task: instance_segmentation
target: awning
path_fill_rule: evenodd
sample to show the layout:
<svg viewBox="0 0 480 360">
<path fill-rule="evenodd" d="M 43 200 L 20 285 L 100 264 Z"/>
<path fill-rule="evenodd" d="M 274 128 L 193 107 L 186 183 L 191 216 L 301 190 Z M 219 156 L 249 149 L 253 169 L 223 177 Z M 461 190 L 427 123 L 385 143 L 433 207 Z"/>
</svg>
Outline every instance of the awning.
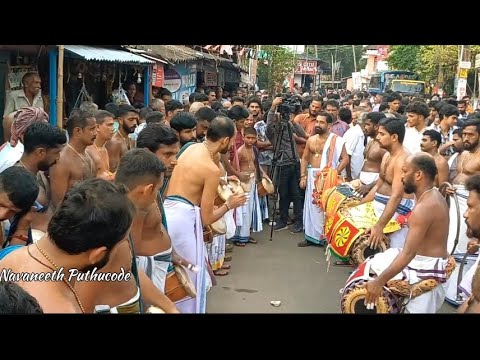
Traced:
<svg viewBox="0 0 480 360">
<path fill-rule="evenodd" d="M 101 61 L 122 63 L 129 64 L 153 64 L 156 62 L 139 55 L 138 55 L 122 50 L 109 49 L 89 46 L 83 45 L 64 45 L 64 49 L 86 60 Z"/>
</svg>

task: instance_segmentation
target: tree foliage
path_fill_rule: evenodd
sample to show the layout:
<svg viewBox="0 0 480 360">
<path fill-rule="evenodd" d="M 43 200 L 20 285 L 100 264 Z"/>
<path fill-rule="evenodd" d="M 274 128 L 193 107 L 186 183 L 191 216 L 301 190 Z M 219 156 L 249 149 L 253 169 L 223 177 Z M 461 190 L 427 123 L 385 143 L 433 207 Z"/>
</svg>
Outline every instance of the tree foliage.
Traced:
<svg viewBox="0 0 480 360">
<path fill-rule="evenodd" d="M 260 88 L 268 89 L 270 93 L 274 93 L 277 86 L 282 86 L 284 82 L 292 73 L 296 66 L 296 60 L 294 52 L 286 48 L 275 45 L 265 45 L 261 47 L 268 55 L 266 59 L 260 59 L 258 62 L 258 68 L 259 84 Z"/>
<path fill-rule="evenodd" d="M 397 70 L 406 70 L 414 72 L 418 70 L 420 59 L 420 46 L 416 45 L 392 45 L 389 50 L 389 55 L 387 61 L 389 68 Z"/>
</svg>

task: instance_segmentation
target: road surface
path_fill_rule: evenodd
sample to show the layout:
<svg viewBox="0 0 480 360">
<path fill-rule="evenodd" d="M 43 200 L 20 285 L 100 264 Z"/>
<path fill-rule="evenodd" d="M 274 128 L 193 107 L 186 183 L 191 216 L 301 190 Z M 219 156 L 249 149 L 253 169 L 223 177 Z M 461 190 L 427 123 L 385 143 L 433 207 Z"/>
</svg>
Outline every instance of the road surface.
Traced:
<svg viewBox="0 0 480 360">
<path fill-rule="evenodd" d="M 301 248 L 296 244 L 303 239 L 303 234 L 292 234 L 287 230 L 273 233 L 273 240 L 269 241 L 271 227 L 267 226 L 262 233 L 251 233 L 259 244 L 248 244 L 244 247 L 234 247 L 232 254 L 233 260 L 229 263 L 232 267 L 228 276 L 216 277 L 218 284 L 210 289 L 207 295 L 207 313 L 340 313 L 340 296 L 339 291 L 344 285 L 349 273 L 354 268 L 332 266 L 328 273 L 324 247 L 313 246 Z M 452 313 L 456 310 L 445 302 L 440 313 Z M 281 301 L 280 306 L 275 307 L 270 304 L 271 301 Z"/>
</svg>

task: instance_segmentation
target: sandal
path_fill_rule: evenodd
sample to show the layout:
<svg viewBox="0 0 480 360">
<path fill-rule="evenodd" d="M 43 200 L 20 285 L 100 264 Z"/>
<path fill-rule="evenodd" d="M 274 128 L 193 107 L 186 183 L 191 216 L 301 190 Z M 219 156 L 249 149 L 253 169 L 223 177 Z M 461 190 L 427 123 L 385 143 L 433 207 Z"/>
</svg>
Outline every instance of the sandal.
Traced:
<svg viewBox="0 0 480 360">
<path fill-rule="evenodd" d="M 232 260 L 232 256 L 225 256 L 224 258 L 224 262 L 228 262 Z"/>
<path fill-rule="evenodd" d="M 238 241 L 236 241 L 232 243 L 235 244 L 233 245 L 240 247 L 245 247 L 245 243 Z"/>
<path fill-rule="evenodd" d="M 223 264 L 221 267 L 221 269 L 226 270 L 227 270 L 231 269 L 231 265 L 227 264 Z"/>
<path fill-rule="evenodd" d="M 296 245 L 299 247 L 307 247 L 313 245 L 309 242 L 307 241 L 304 241 L 300 242 Z"/>
<path fill-rule="evenodd" d="M 249 237 L 248 243 L 256 244 L 259 242 L 251 237 Z"/>
<path fill-rule="evenodd" d="M 349 261 L 343 261 L 339 260 L 334 262 L 334 266 L 340 266 L 349 267 L 353 267 L 354 265 Z"/>
<path fill-rule="evenodd" d="M 217 270 L 213 272 L 215 276 L 225 276 L 229 275 L 229 272 L 228 271 L 224 271 L 220 269 L 221 270 Z"/>
</svg>

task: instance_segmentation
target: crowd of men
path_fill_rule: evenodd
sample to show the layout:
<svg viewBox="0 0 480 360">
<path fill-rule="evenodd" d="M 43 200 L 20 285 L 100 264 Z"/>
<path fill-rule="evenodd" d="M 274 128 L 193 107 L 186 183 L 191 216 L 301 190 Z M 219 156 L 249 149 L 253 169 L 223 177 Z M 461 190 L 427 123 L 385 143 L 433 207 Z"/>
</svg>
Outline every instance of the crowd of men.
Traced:
<svg viewBox="0 0 480 360">
<path fill-rule="evenodd" d="M 480 199 L 480 116 L 475 113 L 466 115 L 468 102 L 449 99 L 445 101 L 406 98 L 396 93 L 371 95 L 364 92 L 338 94 L 329 89 L 324 98 L 316 94 L 270 96 L 266 91 L 248 95 L 240 88 L 233 97 L 224 98 L 221 89 L 198 88 L 187 104 L 173 99 L 168 91 L 155 92 L 149 107 L 110 103 L 101 110 L 89 100 L 71 112 L 63 130 L 48 124 L 48 116 L 40 107 L 24 106 L 6 115 L 11 132 L 0 150 L 0 218 L 3 222 L 2 241 L 4 249 L 0 253 L 0 294 L 4 312 L 119 313 L 157 312 L 174 313 L 205 313 L 208 292 L 218 276 L 229 276 L 232 248 L 258 243 L 253 235 L 269 224 L 277 231 L 288 230 L 305 235 L 299 247 L 325 246 L 324 212 L 311 202 L 316 174 L 327 166 L 336 169 L 346 181 L 360 180 L 358 192 L 364 196 L 362 202 L 373 201 L 378 223 L 369 230 L 371 247 L 375 249 L 383 235 L 383 229 L 389 220 L 409 215 L 408 226 L 390 236 L 390 248 L 396 249 L 395 260 L 368 286 L 367 303 L 373 306 L 383 285 L 419 256 L 437 259 L 436 268 L 441 274 L 451 249 L 456 254 L 476 251 L 480 227 L 477 212 Z M 480 297 L 474 275 L 479 260 L 473 255 L 462 284 L 454 284 L 452 299 L 458 302 L 458 288 L 462 289 L 462 301 L 469 311 L 476 311 Z M 461 240 L 455 242 L 448 220 L 457 215 L 436 189 L 445 181 L 454 184 L 446 190 L 459 198 L 466 221 L 461 220 Z M 181 277 L 179 268 L 184 269 L 186 296 L 174 301 L 168 291 L 173 273 Z M 446 296 L 437 290 L 431 294 L 430 306 L 411 307 L 411 312 L 436 312 Z M 263 181 L 275 184 L 279 196 L 259 192 Z M 278 199 L 278 216 L 271 211 Z M 287 102 L 299 104 L 293 108 L 283 106 Z M 293 219 L 289 210 L 293 203 Z"/>
</svg>

